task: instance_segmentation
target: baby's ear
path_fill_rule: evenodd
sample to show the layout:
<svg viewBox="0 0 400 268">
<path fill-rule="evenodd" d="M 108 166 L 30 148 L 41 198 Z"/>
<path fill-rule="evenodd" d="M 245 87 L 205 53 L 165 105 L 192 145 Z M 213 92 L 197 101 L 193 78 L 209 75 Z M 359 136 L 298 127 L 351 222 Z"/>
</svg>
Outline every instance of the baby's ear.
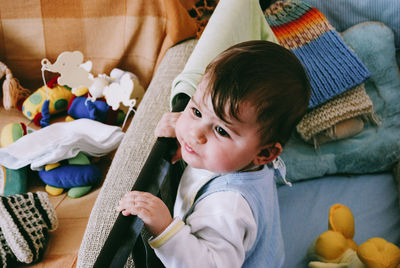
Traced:
<svg viewBox="0 0 400 268">
<path fill-rule="evenodd" d="M 276 143 L 268 144 L 262 147 L 260 152 L 255 158 L 252 162 L 256 165 L 263 165 L 271 162 L 275 159 L 280 155 L 282 151 L 282 147 L 280 143 L 278 142 Z"/>
</svg>

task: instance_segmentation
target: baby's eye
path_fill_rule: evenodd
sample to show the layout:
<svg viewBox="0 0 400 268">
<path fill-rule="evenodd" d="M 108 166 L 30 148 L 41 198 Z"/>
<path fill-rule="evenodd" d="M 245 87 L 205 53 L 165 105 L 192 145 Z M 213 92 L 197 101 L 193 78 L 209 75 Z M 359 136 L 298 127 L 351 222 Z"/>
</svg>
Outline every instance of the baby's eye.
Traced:
<svg viewBox="0 0 400 268">
<path fill-rule="evenodd" d="M 192 110 L 193 115 L 197 117 L 201 118 L 202 116 L 201 112 L 197 109 L 193 107 Z"/>
<path fill-rule="evenodd" d="M 217 127 L 216 125 L 215 130 L 220 136 L 226 137 L 230 137 L 230 136 L 222 127 L 218 126 Z"/>
</svg>

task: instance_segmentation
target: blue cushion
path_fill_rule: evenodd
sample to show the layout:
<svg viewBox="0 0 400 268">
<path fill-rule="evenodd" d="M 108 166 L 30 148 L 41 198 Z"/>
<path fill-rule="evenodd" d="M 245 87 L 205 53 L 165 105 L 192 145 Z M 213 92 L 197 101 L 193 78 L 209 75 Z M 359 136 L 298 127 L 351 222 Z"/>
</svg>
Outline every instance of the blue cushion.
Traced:
<svg viewBox="0 0 400 268">
<path fill-rule="evenodd" d="M 295 135 L 290 139 L 283 151 L 282 158 L 287 166 L 287 178 L 292 181 L 314 178 L 329 174 L 348 173 L 356 174 L 377 172 L 389 170 L 400 157 L 400 77 L 395 58 L 394 35 L 391 29 L 381 23 L 371 22 L 357 25 L 344 32 L 343 37 L 346 43 L 352 47 L 371 73 L 371 78 L 365 82 L 366 91 L 373 101 L 375 110 L 383 121 L 380 126 L 366 125 L 361 133 L 351 138 L 322 145 L 317 150 L 312 146 L 304 142 Z"/>
</svg>

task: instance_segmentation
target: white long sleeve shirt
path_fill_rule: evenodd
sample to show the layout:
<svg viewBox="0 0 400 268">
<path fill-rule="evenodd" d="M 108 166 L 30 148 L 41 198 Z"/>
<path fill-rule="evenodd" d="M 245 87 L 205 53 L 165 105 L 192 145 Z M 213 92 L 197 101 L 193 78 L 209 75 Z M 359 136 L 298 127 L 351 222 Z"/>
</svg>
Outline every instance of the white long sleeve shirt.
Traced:
<svg viewBox="0 0 400 268">
<path fill-rule="evenodd" d="M 245 258 L 245 254 L 254 244 L 257 232 L 257 226 L 250 207 L 240 193 L 228 191 L 213 193 L 198 202 L 193 212 L 186 219 L 186 225 L 182 220 L 187 211 L 191 208 L 195 197 L 200 188 L 212 178 L 213 174 L 207 171 L 186 167 L 179 186 L 174 208 L 174 220 L 163 233 L 149 241 L 150 245 L 154 248 L 156 254 L 166 267 L 241 267 Z"/>
</svg>

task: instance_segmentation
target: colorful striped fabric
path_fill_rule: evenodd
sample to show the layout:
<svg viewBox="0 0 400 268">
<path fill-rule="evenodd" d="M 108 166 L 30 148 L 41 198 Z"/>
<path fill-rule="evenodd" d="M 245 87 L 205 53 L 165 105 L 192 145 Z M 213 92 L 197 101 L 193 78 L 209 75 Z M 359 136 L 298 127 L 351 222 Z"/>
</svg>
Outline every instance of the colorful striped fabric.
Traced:
<svg viewBox="0 0 400 268">
<path fill-rule="evenodd" d="M 310 80 L 312 91 L 309 108 L 314 108 L 324 103 L 335 96 L 344 92 L 358 85 L 364 81 L 371 75 L 364 65 L 352 51 L 348 47 L 323 14 L 306 3 L 298 1 L 278 1 L 269 7 L 265 12 L 265 16 L 280 44 L 293 52 L 297 56 L 304 66 L 308 74 Z"/>
</svg>

